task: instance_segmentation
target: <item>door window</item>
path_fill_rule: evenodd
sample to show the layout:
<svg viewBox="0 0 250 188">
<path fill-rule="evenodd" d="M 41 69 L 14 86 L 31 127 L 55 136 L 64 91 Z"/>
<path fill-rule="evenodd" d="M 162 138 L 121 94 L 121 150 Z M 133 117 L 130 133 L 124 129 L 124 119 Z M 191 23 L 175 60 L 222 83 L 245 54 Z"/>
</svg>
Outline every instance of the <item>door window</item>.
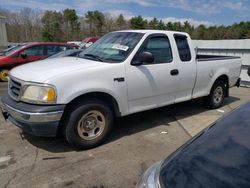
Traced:
<svg viewBox="0 0 250 188">
<path fill-rule="evenodd" d="M 184 62 L 192 60 L 191 59 L 191 54 L 189 46 L 187 39 L 187 37 L 183 35 L 184 36 L 180 36 L 176 35 L 177 36 L 174 36 L 178 50 L 180 59 Z"/>
<path fill-rule="evenodd" d="M 43 55 L 43 46 L 34 46 L 32 47 L 31 47 L 27 49 L 26 49 L 22 52 L 20 53 L 24 53 L 28 56 L 39 56 Z"/>
<path fill-rule="evenodd" d="M 74 46 L 66 46 L 67 49 L 76 49 L 76 47 Z"/>
<path fill-rule="evenodd" d="M 139 53 L 140 53 L 143 51 L 151 52 L 154 57 L 154 61 L 152 64 L 164 63 L 168 63 L 172 62 L 172 52 L 169 40 L 167 36 L 154 36 L 147 39 Z"/>
<path fill-rule="evenodd" d="M 51 45 L 47 46 L 46 47 L 47 51 L 47 55 L 50 56 L 65 50 L 68 48 L 65 46 Z"/>
</svg>

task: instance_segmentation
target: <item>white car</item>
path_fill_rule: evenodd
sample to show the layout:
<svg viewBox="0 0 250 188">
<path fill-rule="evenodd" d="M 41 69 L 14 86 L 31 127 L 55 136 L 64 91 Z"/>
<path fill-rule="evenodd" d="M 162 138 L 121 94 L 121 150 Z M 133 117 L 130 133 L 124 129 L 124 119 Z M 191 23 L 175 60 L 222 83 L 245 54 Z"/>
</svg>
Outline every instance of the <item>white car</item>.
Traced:
<svg viewBox="0 0 250 188">
<path fill-rule="evenodd" d="M 239 57 L 196 55 L 188 34 L 180 32 L 149 30 L 129 30 L 109 33 L 88 48 L 77 57 L 68 57 L 45 60 L 17 67 L 10 72 L 8 92 L 2 97 L 5 117 L 26 132 L 39 136 L 55 136 L 58 130 L 62 130 L 67 141 L 80 148 L 90 148 L 101 144 L 107 137 L 111 129 L 114 117 L 119 117 L 200 97 L 205 97 L 208 107 L 217 108 L 221 106 L 224 98 L 229 96 L 229 88 L 239 84 L 240 80 L 241 61 Z"/>
<path fill-rule="evenodd" d="M 81 46 L 79 45 L 83 42 L 79 41 L 69 41 L 66 43 L 71 44 L 75 44 L 79 46 Z"/>
</svg>

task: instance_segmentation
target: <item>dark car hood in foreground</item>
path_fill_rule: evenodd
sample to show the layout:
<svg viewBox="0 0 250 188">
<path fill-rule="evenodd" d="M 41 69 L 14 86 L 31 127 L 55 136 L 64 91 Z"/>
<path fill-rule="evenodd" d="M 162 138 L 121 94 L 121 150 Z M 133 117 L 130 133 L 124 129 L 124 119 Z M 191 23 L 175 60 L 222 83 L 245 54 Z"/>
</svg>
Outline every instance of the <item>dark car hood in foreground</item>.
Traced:
<svg viewBox="0 0 250 188">
<path fill-rule="evenodd" d="M 207 187 L 212 188 L 223 187 L 227 188 L 234 187 L 250 187 L 250 102 L 249 102 L 231 113 L 217 122 L 215 125 L 210 127 L 182 147 L 170 156 L 162 165 L 159 179 L 162 187 L 173 188 Z"/>
</svg>

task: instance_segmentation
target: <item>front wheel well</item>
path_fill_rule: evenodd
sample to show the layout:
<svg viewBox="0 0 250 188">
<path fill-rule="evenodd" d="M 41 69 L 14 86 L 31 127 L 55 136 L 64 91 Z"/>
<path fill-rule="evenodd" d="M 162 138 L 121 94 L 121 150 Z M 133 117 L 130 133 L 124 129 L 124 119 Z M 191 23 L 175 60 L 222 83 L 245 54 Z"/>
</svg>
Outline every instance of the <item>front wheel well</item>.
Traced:
<svg viewBox="0 0 250 188">
<path fill-rule="evenodd" d="M 59 125 L 58 132 L 59 135 L 62 134 L 64 128 L 69 118 L 69 115 L 76 106 L 82 103 L 82 101 L 88 101 L 86 100 L 96 99 L 101 101 L 108 105 L 108 106 L 116 117 L 120 117 L 121 115 L 118 104 L 114 97 L 106 93 L 100 92 L 90 92 L 92 93 L 87 93 L 79 96 L 74 99 L 67 104 L 65 108 Z"/>
<path fill-rule="evenodd" d="M 115 98 L 109 94 L 102 92 L 90 92 L 92 93 L 87 93 L 79 96 L 74 99 L 67 104 L 66 107 L 65 111 L 67 111 L 67 112 L 74 106 L 80 103 L 81 101 L 91 99 L 95 99 L 100 100 L 106 103 L 110 109 L 111 109 L 115 116 L 119 117 L 120 116 L 121 116 L 119 109 L 118 103 L 117 102 Z"/>
</svg>

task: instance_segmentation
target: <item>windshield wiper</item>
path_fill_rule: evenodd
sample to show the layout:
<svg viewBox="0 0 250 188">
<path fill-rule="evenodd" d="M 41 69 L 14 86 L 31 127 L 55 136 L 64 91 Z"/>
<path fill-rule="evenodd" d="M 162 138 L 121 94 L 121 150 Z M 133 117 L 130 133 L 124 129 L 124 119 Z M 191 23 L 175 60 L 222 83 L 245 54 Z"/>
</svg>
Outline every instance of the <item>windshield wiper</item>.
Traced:
<svg viewBox="0 0 250 188">
<path fill-rule="evenodd" d="M 102 58 L 99 57 L 99 56 L 92 54 L 84 54 L 84 56 L 88 56 L 98 60 L 101 62 L 103 62 Z"/>
</svg>

